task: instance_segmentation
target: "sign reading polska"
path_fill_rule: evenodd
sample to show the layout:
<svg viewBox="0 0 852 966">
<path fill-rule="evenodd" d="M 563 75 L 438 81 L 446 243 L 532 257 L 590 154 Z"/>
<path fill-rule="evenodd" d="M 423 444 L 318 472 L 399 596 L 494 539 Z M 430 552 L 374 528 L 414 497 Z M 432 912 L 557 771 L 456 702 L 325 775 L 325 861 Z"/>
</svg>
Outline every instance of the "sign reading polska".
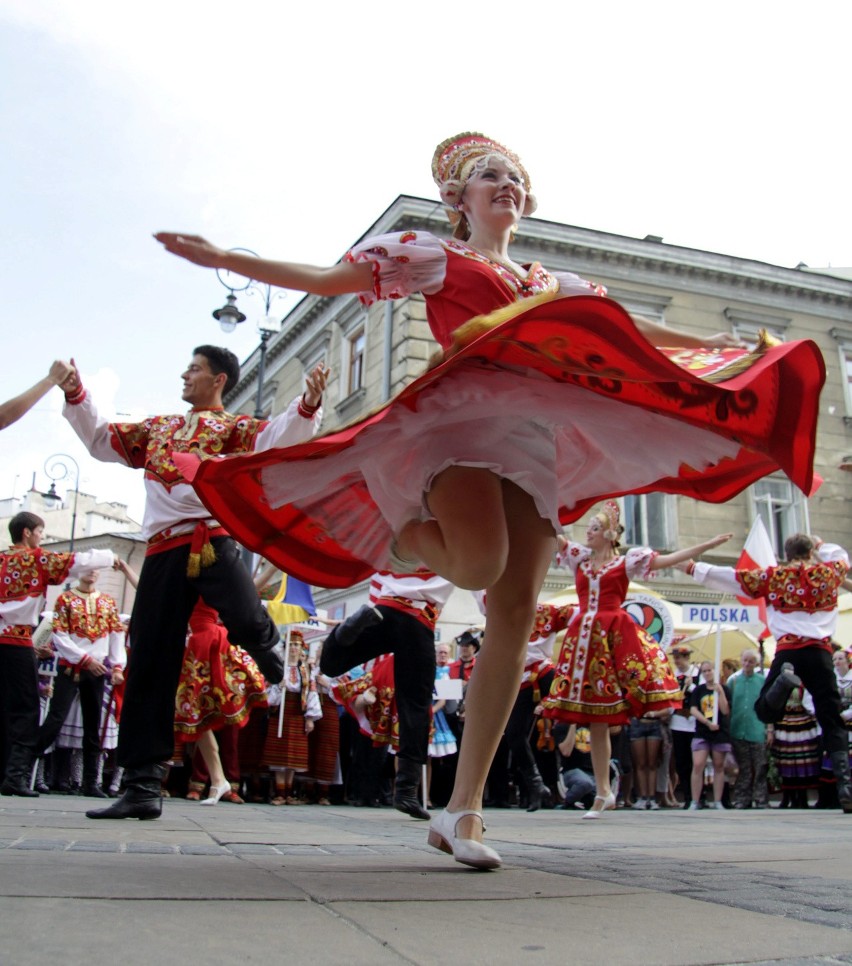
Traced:
<svg viewBox="0 0 852 966">
<path fill-rule="evenodd" d="M 755 606 L 746 606 L 738 603 L 724 604 L 690 603 L 682 603 L 682 610 L 684 623 L 743 625 L 760 625 L 759 607 Z"/>
</svg>

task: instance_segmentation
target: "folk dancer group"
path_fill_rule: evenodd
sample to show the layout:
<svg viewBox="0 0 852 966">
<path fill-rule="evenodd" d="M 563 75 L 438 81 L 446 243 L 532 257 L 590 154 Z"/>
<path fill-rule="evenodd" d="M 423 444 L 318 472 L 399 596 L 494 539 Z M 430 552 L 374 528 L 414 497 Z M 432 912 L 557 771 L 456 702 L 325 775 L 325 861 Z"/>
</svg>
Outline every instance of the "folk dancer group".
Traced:
<svg viewBox="0 0 852 966">
<path fill-rule="evenodd" d="M 286 571 L 310 583 L 343 587 L 376 573 L 429 571 L 459 587 L 487 591 L 486 633 L 465 697 L 465 728 L 453 793 L 446 810 L 431 820 L 429 842 L 477 869 L 499 867 L 501 857 L 482 841 L 482 798 L 488 770 L 518 692 L 541 585 L 557 546 L 557 533 L 601 500 L 629 492 L 661 491 L 722 503 L 762 476 L 780 470 L 806 492 L 812 485 L 817 403 L 825 372 L 818 348 L 808 340 L 747 350 L 726 333 L 704 340 L 629 314 L 595 285 L 576 276 L 514 261 L 508 249 L 519 220 L 537 208 L 527 171 L 513 151 L 481 134 L 464 133 L 444 141 L 434 153 L 431 169 L 454 230 L 450 241 L 417 230 L 367 239 L 331 268 L 265 260 L 215 247 L 197 236 L 163 232 L 156 237 L 170 251 L 202 266 L 227 270 L 270 284 L 325 296 L 356 292 L 364 305 L 421 292 L 440 353 L 431 368 L 376 413 L 353 426 L 311 441 L 327 369 L 311 372 L 305 395 L 269 425 L 223 412 L 220 399 L 233 378 L 212 347 L 200 347 L 183 377 L 190 416 L 159 417 L 137 425 L 107 424 L 98 417 L 75 372 L 66 382 L 67 414 L 93 455 L 145 469 L 148 497 L 144 529 L 151 542 L 140 581 L 119 757 L 128 770 L 128 789 L 120 801 L 92 818 L 159 815 L 158 763 L 170 753 L 173 704 L 187 619 L 198 596 L 217 608 L 232 638 L 252 654 L 268 677 L 281 679 L 281 666 L 271 666 L 274 632 L 239 568 L 230 534 Z M 573 556 L 589 596 L 576 625 L 576 650 L 595 646 L 627 569 L 654 570 L 653 553 L 611 561 L 604 543 Z M 615 693 L 605 715 L 675 704 L 675 688 L 652 649 L 614 646 L 605 680 Z M 553 714 L 588 700 L 579 658 L 560 656 Z M 156 606 L 168 594 L 172 607 Z"/>
</svg>

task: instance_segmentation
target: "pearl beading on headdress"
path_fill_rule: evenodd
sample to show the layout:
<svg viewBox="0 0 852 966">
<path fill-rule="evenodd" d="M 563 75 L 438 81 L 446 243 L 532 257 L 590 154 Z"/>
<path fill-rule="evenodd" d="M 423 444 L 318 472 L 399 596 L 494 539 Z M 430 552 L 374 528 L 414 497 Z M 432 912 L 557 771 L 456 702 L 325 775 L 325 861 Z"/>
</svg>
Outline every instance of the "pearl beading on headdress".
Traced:
<svg viewBox="0 0 852 966">
<path fill-rule="evenodd" d="M 532 214 L 538 205 L 531 191 L 529 176 L 518 156 L 505 146 L 478 132 L 465 132 L 447 139 L 437 146 L 432 158 L 432 173 L 444 204 L 451 208 L 458 204 L 467 181 L 475 168 L 477 162 L 492 155 L 498 155 L 510 162 L 520 175 L 527 195 L 527 201 L 524 214 Z"/>
</svg>

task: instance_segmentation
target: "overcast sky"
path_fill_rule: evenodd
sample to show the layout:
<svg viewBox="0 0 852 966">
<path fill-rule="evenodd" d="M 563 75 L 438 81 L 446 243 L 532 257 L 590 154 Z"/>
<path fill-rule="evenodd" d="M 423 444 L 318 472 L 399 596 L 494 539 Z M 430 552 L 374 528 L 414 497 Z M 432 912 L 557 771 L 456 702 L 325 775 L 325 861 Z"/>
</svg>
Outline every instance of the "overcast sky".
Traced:
<svg viewBox="0 0 852 966">
<path fill-rule="evenodd" d="M 428 167 L 435 144 L 460 130 L 480 130 L 508 143 L 529 167 L 541 218 L 633 236 L 662 235 L 665 242 L 786 265 L 851 267 L 848 42 L 852 26 L 849 2 L 596 3 L 587 5 L 501 2 L 455 5 L 393 2 L 300 4 L 175 0 L 128 4 L 95 0 L 0 0 L 2 235 L 0 242 L 3 318 L 0 397 L 7 399 L 39 379 L 53 358 L 74 356 L 103 413 L 128 417 L 182 410 L 179 378 L 194 344 L 219 341 L 245 358 L 257 343 L 258 304 L 238 332 L 224 336 L 209 314 L 227 294 L 214 275 L 163 254 L 150 235 L 161 228 L 203 233 L 220 245 L 250 247 L 263 254 L 325 264 L 335 261 L 400 193 L 437 198 Z M 47 490 L 44 460 L 53 453 L 70 453 L 81 465 L 81 490 L 128 504 L 141 520 L 141 474 L 93 462 L 60 417 L 61 395 L 57 391 L 0 438 L 0 498 L 23 494 L 32 481 Z"/>
</svg>

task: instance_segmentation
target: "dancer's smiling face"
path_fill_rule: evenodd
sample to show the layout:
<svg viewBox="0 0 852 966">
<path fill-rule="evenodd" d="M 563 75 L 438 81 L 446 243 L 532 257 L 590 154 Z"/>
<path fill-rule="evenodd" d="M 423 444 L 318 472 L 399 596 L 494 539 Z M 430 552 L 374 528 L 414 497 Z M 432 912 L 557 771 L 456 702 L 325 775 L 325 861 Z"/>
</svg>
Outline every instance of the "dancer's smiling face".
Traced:
<svg viewBox="0 0 852 966">
<path fill-rule="evenodd" d="M 521 175 L 511 163 L 499 155 L 492 155 L 475 168 L 465 185 L 458 207 L 472 227 L 479 225 L 510 227 L 518 222 L 525 212 L 527 196 Z"/>
<path fill-rule="evenodd" d="M 586 543 L 588 547 L 594 551 L 599 551 L 611 546 L 611 542 L 605 535 L 606 530 L 605 526 L 599 518 L 593 517 L 587 526 L 586 535 Z"/>
</svg>

